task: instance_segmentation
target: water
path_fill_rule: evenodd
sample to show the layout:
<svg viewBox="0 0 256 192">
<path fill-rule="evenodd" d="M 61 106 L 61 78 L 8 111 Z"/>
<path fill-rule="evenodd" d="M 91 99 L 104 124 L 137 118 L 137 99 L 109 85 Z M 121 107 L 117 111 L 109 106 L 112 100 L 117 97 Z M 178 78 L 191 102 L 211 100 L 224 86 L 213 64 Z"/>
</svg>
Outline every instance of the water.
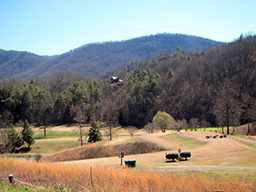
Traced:
<svg viewBox="0 0 256 192">
<path fill-rule="evenodd" d="M 27 159 L 23 157 L 15 157 L 16 160 L 21 160 L 26 161 Z M 30 162 L 34 162 L 35 160 L 34 156 L 33 158 L 32 156 L 29 160 Z"/>
</svg>

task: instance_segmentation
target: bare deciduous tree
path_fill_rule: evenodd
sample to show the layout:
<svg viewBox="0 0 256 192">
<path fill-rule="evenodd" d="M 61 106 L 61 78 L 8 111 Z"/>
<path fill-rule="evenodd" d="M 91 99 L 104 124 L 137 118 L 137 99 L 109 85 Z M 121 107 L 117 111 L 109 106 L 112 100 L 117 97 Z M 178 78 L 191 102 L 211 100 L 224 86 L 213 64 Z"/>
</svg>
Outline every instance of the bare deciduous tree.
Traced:
<svg viewBox="0 0 256 192">
<path fill-rule="evenodd" d="M 188 128 L 188 125 L 187 120 L 183 118 L 180 122 L 182 129 L 185 129 L 186 132 Z"/>
<path fill-rule="evenodd" d="M 236 99 L 237 93 L 238 90 L 234 88 L 234 87 L 228 79 L 227 79 L 225 80 L 224 80 L 216 94 L 216 97 L 213 103 L 213 106 L 211 110 L 214 115 L 215 115 L 217 120 L 220 121 L 224 121 L 226 126 L 227 126 L 227 134 L 229 134 L 229 128 L 231 124 L 231 122 L 235 122 L 236 120 L 240 118 L 241 110 L 240 103 L 238 99 Z"/>
<path fill-rule="evenodd" d="M 43 129 L 44 133 L 44 137 L 46 137 L 47 132 L 48 128 L 52 125 L 53 121 L 54 111 L 52 107 L 48 107 L 50 108 L 46 108 L 42 113 L 41 116 L 40 121 L 43 126 L 41 129 Z"/>
<path fill-rule="evenodd" d="M 179 132 L 180 132 L 182 128 L 183 129 L 187 130 L 188 126 L 186 119 L 184 119 L 180 120 L 174 121 L 176 122 L 172 125 L 171 126 L 171 127 L 169 128 L 174 129 Z"/>
<path fill-rule="evenodd" d="M 189 126 L 192 132 L 193 129 L 196 131 L 199 126 L 199 122 L 198 118 L 191 118 L 189 121 Z"/>
<path fill-rule="evenodd" d="M 242 94 L 242 103 L 241 101 L 242 105 L 241 104 L 242 108 L 242 118 L 247 121 L 248 127 L 248 129 L 246 135 L 250 134 L 250 122 L 255 121 L 256 119 L 256 112 L 255 108 L 256 106 L 255 99 L 254 99 L 248 95 L 244 94 Z"/>
<path fill-rule="evenodd" d="M 133 135 L 138 129 L 134 126 L 129 126 L 127 129 L 131 136 L 132 138 L 133 136 Z"/>
<path fill-rule="evenodd" d="M 201 123 L 199 124 L 201 124 L 201 128 L 205 128 L 210 127 L 210 123 L 205 119 L 202 119 Z"/>
<path fill-rule="evenodd" d="M 181 129 L 181 125 L 178 119 L 177 121 L 176 121 L 172 124 L 171 124 L 170 128 L 171 130 L 175 130 L 179 132 Z"/>
<path fill-rule="evenodd" d="M 116 109 L 113 103 L 111 102 L 109 102 L 106 107 L 104 115 L 104 119 L 105 121 L 109 127 L 109 132 L 110 140 L 112 140 L 112 127 L 118 122 L 117 115 L 118 114 Z"/>
<path fill-rule="evenodd" d="M 144 130 L 148 133 L 150 133 L 148 134 L 154 133 L 155 129 L 155 127 L 154 123 L 148 123 L 148 124 L 144 126 Z"/>
<path fill-rule="evenodd" d="M 75 106 L 74 117 L 74 121 L 78 123 L 78 127 L 77 132 L 79 132 L 79 137 L 81 144 L 82 147 L 83 145 L 83 135 L 89 134 L 84 130 L 84 129 L 82 125 L 83 121 L 84 123 L 86 119 L 85 114 L 85 108 L 84 104 L 82 104 L 80 105 L 76 107 Z"/>
</svg>

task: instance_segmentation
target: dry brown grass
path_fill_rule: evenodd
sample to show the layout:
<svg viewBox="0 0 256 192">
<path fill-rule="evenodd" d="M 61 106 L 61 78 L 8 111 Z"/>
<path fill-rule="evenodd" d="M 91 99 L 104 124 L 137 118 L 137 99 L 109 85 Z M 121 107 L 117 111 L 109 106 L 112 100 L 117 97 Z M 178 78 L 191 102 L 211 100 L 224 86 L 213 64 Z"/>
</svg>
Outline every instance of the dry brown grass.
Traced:
<svg viewBox="0 0 256 192">
<path fill-rule="evenodd" d="M 7 178 L 9 174 L 13 174 L 14 178 L 19 180 L 37 186 L 45 187 L 44 191 L 65 191 L 62 189 L 77 191 L 136 191 L 144 192 L 155 191 L 212 191 L 218 190 L 227 191 L 255 191 L 254 187 L 256 183 L 251 183 L 235 179 L 226 179 L 220 178 L 217 180 L 204 176 L 189 174 L 184 175 L 173 173 L 151 173 L 146 171 L 137 171 L 126 169 L 116 169 L 105 167 L 93 167 L 91 176 L 90 167 L 73 165 L 58 163 L 35 163 L 4 158 L 6 159 L 0 159 L 0 178 Z M 3 180 L 3 182 L 7 182 L 7 180 Z"/>
<path fill-rule="evenodd" d="M 251 139 L 256 140 L 255 136 L 247 136 L 247 138 Z"/>
</svg>

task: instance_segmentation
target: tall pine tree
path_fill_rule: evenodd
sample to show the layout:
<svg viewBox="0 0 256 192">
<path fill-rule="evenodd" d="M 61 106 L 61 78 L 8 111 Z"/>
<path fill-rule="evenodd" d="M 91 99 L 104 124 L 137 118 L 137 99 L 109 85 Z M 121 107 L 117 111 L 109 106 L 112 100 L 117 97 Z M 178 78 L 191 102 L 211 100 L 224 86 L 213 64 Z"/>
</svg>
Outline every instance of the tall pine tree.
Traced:
<svg viewBox="0 0 256 192">
<path fill-rule="evenodd" d="M 102 140 L 102 138 L 101 134 L 99 130 L 99 127 L 96 121 L 94 119 L 91 125 L 91 128 L 90 128 L 88 136 L 89 136 L 88 141 L 89 142 L 97 142 Z"/>
<path fill-rule="evenodd" d="M 28 149 L 30 149 L 30 146 L 34 144 L 35 142 L 33 136 L 34 132 L 33 131 L 30 127 L 30 125 L 26 119 L 23 126 L 22 135 L 22 137 L 23 141 L 27 143 L 28 145 Z"/>
</svg>

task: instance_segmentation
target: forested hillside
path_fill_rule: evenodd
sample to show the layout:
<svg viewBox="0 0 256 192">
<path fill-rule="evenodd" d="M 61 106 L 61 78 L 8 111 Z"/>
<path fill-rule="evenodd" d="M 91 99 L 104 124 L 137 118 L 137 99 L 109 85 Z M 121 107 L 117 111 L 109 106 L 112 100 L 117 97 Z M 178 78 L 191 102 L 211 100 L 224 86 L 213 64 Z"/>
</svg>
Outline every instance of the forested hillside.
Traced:
<svg viewBox="0 0 256 192">
<path fill-rule="evenodd" d="M 1 69 L 0 76 L 0 80 L 4 78 L 13 77 L 20 79 L 26 80 L 38 77 L 42 78 L 49 77 L 52 73 L 62 71 L 71 71 L 79 75 L 84 75 L 88 77 L 93 77 L 113 69 L 118 69 L 126 63 L 130 61 L 142 60 L 153 56 L 158 53 L 168 53 L 170 50 L 175 51 L 176 46 L 180 46 L 182 50 L 195 51 L 202 50 L 211 48 L 222 45 L 222 43 L 200 37 L 177 34 L 158 34 L 155 35 L 140 37 L 124 41 L 111 42 L 95 43 L 85 45 L 62 55 L 50 57 L 42 56 L 37 56 L 33 54 L 24 52 L 16 52 L 15 56 L 13 51 L 5 52 L 0 53 L 0 65 Z M 7 56 L 9 60 L 6 60 Z"/>
<path fill-rule="evenodd" d="M 4 79 L 2 78 L 7 78 L 12 77 L 18 74 L 28 70 L 37 66 L 40 64 L 48 61 L 48 58 L 46 58 L 30 53 L 26 52 L 10 51 L 5 51 L 0 49 L 0 80 Z"/>
<path fill-rule="evenodd" d="M 143 126 L 151 122 L 157 111 L 165 111 L 174 117 L 175 121 L 184 119 L 194 127 L 210 125 L 223 125 L 235 126 L 245 122 L 255 120 L 256 106 L 256 36 L 250 36 L 208 51 L 187 52 L 177 47 L 175 52 L 159 53 L 150 59 L 127 63 L 126 67 L 115 73 L 124 81 L 112 84 L 106 80 L 93 78 L 85 79 L 69 72 L 57 73 L 43 80 L 38 79 L 32 80 L 28 83 L 15 80 L 2 82 L 0 93 L 1 126 L 19 122 L 28 119 L 30 123 L 43 125 L 69 123 L 75 123 L 80 115 L 83 122 L 89 122 L 93 119 L 111 124 Z"/>
</svg>

